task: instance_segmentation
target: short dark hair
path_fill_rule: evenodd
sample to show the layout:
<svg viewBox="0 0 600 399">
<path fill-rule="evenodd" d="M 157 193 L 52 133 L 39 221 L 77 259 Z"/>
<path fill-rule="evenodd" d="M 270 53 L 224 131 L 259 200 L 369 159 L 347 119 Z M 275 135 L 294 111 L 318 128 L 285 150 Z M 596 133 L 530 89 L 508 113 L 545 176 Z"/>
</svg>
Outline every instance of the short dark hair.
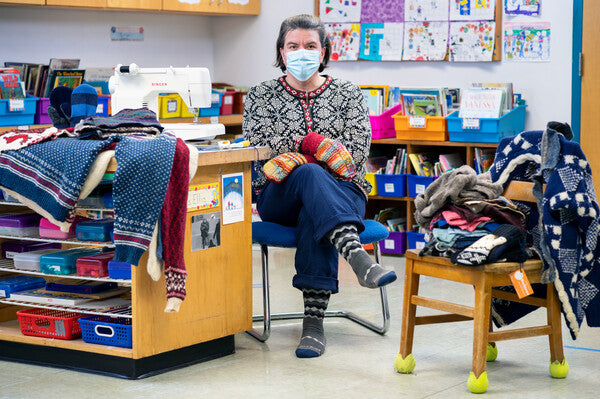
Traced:
<svg viewBox="0 0 600 399">
<path fill-rule="evenodd" d="M 321 47 L 325 49 L 325 54 L 322 62 L 319 67 L 319 72 L 323 71 L 327 66 L 331 52 L 331 44 L 323 23 L 318 17 L 307 14 L 302 14 L 289 17 L 282 22 L 276 44 L 276 59 L 274 66 L 279 67 L 284 73 L 286 69 L 285 64 L 279 50 L 284 48 L 285 38 L 288 32 L 297 29 L 314 30 L 318 32 L 320 41 Z"/>
</svg>

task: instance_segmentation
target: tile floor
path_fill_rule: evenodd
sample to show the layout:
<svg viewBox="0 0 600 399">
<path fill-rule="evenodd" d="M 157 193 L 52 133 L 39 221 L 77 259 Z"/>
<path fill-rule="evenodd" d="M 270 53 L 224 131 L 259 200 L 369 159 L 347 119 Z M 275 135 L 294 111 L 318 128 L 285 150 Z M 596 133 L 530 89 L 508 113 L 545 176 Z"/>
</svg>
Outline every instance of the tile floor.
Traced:
<svg viewBox="0 0 600 399">
<path fill-rule="evenodd" d="M 412 375 L 401 375 L 394 370 L 393 363 L 399 348 L 402 295 L 402 278 L 388 287 L 392 327 L 385 336 L 380 336 L 347 320 L 338 318 L 326 320 L 327 351 L 317 359 L 297 359 L 294 354 L 301 330 L 301 322 L 294 320 L 274 322 L 270 339 L 265 343 L 260 343 L 244 333 L 236 334 L 236 354 L 136 381 L 52 368 L 0 361 L 0 398 L 140 398 L 351 398 L 459 398 L 472 396 L 465 385 L 471 366 L 472 323 L 467 322 L 417 327 L 413 352 L 417 363 Z M 565 380 L 552 379 L 548 372 L 549 353 L 547 339 L 540 337 L 499 343 L 498 360 L 488 364 L 489 387 L 485 397 L 512 398 L 597 398 L 600 391 L 600 330 L 584 327 L 580 338 L 573 342 L 564 326 L 565 354 L 570 365 L 570 373 Z M 293 252 L 289 250 L 271 250 L 271 295 L 273 312 L 302 310 L 301 295 L 291 285 Z M 329 309 L 351 309 L 376 321 L 379 317 L 378 291 L 359 287 L 349 267 L 344 266 L 340 272 L 341 292 L 332 298 Z M 425 278 L 421 284 L 424 294 L 431 293 L 465 304 L 472 300 L 473 294 L 470 287 Z M 254 250 L 255 312 L 262 310 L 260 298 L 259 252 Z M 395 269 L 399 275 L 403 276 L 404 258 L 385 256 L 384 264 Z M 538 310 L 518 323 L 523 326 L 533 322 L 544 323 L 545 313 Z"/>
</svg>

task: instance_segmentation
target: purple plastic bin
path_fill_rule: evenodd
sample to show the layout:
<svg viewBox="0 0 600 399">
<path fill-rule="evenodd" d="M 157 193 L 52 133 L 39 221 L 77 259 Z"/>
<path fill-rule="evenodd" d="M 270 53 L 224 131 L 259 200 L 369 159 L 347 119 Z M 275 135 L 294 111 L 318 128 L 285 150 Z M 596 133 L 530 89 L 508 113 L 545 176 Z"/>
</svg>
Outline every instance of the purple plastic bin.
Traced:
<svg viewBox="0 0 600 399">
<path fill-rule="evenodd" d="M 373 116 L 369 116 L 372 130 L 372 139 L 391 138 L 396 138 L 396 133 L 394 123 L 392 116 L 402 110 L 402 106 L 403 105 L 399 104 L 379 115 Z"/>
<path fill-rule="evenodd" d="M 52 122 L 47 112 L 47 108 L 49 104 L 49 98 L 39 98 L 37 103 L 36 112 L 34 120 L 34 124 L 51 124 Z"/>
<path fill-rule="evenodd" d="M 46 249 L 52 249 L 61 248 L 61 244 L 59 243 L 34 242 L 30 241 L 4 241 L 1 245 L 1 255 L 3 259 L 13 259 L 16 253 L 21 253 L 41 250 Z"/>
<path fill-rule="evenodd" d="M 406 249 L 406 232 L 399 232 L 391 231 L 388 237 L 380 242 L 380 248 L 382 253 L 386 253 L 400 255 L 405 253 Z"/>
</svg>

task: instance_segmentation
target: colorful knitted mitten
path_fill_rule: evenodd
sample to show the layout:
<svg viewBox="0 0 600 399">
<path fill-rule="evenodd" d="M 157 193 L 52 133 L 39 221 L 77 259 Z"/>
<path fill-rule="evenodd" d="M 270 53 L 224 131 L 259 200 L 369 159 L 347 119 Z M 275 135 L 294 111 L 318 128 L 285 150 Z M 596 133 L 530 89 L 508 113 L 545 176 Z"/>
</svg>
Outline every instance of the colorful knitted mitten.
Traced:
<svg viewBox="0 0 600 399">
<path fill-rule="evenodd" d="M 306 155 L 295 152 L 286 152 L 288 153 L 281 154 L 268 161 L 263 167 L 263 171 L 268 180 L 275 183 L 280 183 L 284 181 L 295 168 L 303 164 L 310 163 L 316 163 L 315 158 L 309 155 Z"/>
<path fill-rule="evenodd" d="M 302 141 L 300 147 L 300 152 L 314 156 L 317 161 L 324 162 L 333 173 L 340 177 L 348 180 L 352 178 L 356 175 L 356 167 L 352 157 L 343 144 L 314 132 L 310 132 Z"/>
</svg>

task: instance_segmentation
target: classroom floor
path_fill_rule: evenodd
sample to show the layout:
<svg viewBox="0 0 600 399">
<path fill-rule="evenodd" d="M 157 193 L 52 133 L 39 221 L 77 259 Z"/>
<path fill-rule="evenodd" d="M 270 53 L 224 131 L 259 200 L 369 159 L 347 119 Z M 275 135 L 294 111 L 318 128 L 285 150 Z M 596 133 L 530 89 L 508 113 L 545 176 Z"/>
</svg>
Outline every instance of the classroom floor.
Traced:
<svg viewBox="0 0 600 399">
<path fill-rule="evenodd" d="M 417 326 L 413 351 L 417 366 L 411 375 L 403 375 L 396 372 L 393 363 L 399 348 L 403 283 L 401 278 L 388 288 L 391 318 L 391 328 L 385 336 L 380 336 L 346 319 L 337 318 L 325 320 L 327 349 L 323 356 L 313 359 L 299 359 L 293 354 L 301 333 L 300 320 L 277 321 L 273 323 L 271 336 L 267 343 L 260 343 L 243 332 L 235 336 L 236 354 L 139 380 L 128 380 L 55 368 L 0 361 L 0 398 L 90 398 L 94 397 L 145 398 L 331 398 L 459 398 L 472 396 L 465 384 L 471 367 L 472 345 L 472 323 L 466 322 L 427 326 Z M 497 360 L 487 366 L 490 385 L 485 395 L 490 398 L 541 398 L 562 397 L 597 398 L 600 391 L 598 372 L 600 368 L 600 330 L 584 326 L 579 338 L 573 342 L 563 325 L 565 354 L 570 366 L 568 378 L 560 380 L 551 378 L 548 371 L 549 352 L 547 338 L 540 337 L 498 343 L 499 353 Z M 270 252 L 271 262 L 271 290 L 272 312 L 302 311 L 301 293 L 291 287 L 293 251 L 273 248 Z M 349 266 L 345 265 L 340 270 L 340 293 L 332 297 L 329 309 L 350 309 L 377 321 L 380 315 L 378 291 L 359 287 Z M 474 295 L 471 287 L 424 278 L 421 285 L 423 294 L 437 293 L 439 297 L 468 305 Z M 262 309 L 259 270 L 260 260 L 259 251 L 254 249 L 254 308 L 257 313 Z M 395 269 L 399 276 L 403 276 L 404 258 L 384 256 L 384 264 Z M 519 321 L 518 326 L 545 322 L 545 312 L 539 310 Z"/>
</svg>

